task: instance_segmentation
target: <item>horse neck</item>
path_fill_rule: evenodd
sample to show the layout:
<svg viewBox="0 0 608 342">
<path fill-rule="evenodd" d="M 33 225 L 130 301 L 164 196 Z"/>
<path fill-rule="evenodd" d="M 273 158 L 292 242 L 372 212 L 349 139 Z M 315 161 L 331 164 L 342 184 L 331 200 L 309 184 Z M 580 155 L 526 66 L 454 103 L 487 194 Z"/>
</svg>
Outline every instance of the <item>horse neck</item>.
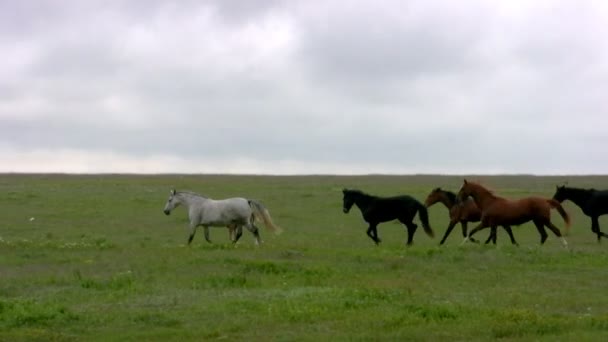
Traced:
<svg viewBox="0 0 608 342">
<path fill-rule="evenodd" d="M 483 209 L 485 207 L 491 202 L 497 198 L 497 197 L 488 190 L 484 188 L 480 187 L 476 187 L 475 191 L 471 192 L 471 196 L 475 202 L 478 207 Z"/>
<path fill-rule="evenodd" d="M 185 192 L 183 193 L 179 193 L 180 203 L 189 209 L 193 204 L 202 202 L 202 201 L 206 200 L 206 198 L 195 194 Z"/>
<path fill-rule="evenodd" d="M 567 199 L 571 201 L 579 206 L 584 206 L 588 200 L 591 196 L 593 190 L 583 189 L 572 188 L 568 188 L 567 191 L 565 199 Z"/>
<path fill-rule="evenodd" d="M 443 204 L 449 209 L 451 209 L 456 203 L 456 194 L 453 193 L 448 191 L 443 191 L 439 201 Z"/>
<path fill-rule="evenodd" d="M 355 205 L 362 211 L 366 208 L 367 208 L 369 204 L 374 198 L 374 196 L 369 195 L 361 193 L 355 196 L 354 201 Z"/>
</svg>

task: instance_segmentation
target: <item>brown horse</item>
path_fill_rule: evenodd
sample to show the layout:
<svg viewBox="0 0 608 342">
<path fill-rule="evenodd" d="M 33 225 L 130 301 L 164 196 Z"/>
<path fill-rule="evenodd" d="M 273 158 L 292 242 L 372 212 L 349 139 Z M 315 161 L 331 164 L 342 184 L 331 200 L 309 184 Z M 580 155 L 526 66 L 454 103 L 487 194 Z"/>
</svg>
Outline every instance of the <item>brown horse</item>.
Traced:
<svg viewBox="0 0 608 342">
<path fill-rule="evenodd" d="M 463 237 L 467 237 L 467 222 L 478 222 L 481 218 L 481 212 L 480 210 L 472 199 L 468 199 L 461 203 L 457 203 L 456 194 L 450 191 L 443 190 L 439 187 L 432 190 L 425 200 L 425 205 L 427 208 L 439 202 L 443 204 L 449 211 L 450 222 L 440 243 L 441 246 L 445 241 L 457 223 L 460 222 L 462 230 Z"/>
<path fill-rule="evenodd" d="M 562 238 L 562 243 L 567 247 L 567 242 L 559 230 L 550 220 L 550 209 L 556 208 L 559 213 L 565 221 L 566 233 L 570 226 L 570 220 L 569 216 L 558 201 L 551 199 L 536 197 L 527 197 L 515 200 L 512 200 L 496 196 L 490 191 L 479 184 L 473 182 L 469 182 L 465 179 L 463 185 L 458 194 L 458 199 L 462 200 L 471 196 L 482 212 L 481 223 L 470 232 L 464 242 L 479 230 L 489 227 L 492 229 L 492 235 L 495 235 L 497 226 L 509 227 L 512 225 L 520 225 L 529 221 L 533 221 L 541 237 L 541 243 L 543 245 L 548 236 L 544 228 L 546 226 L 557 236 Z M 516 244 L 513 239 L 512 243 Z"/>
</svg>

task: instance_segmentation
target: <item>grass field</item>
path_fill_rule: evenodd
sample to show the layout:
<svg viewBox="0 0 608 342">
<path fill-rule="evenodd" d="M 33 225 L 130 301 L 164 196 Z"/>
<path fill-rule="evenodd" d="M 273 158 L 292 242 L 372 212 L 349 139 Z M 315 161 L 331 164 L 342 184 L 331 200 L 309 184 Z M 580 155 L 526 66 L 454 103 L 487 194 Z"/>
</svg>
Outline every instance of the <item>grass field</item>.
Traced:
<svg viewBox="0 0 608 342">
<path fill-rule="evenodd" d="M 505 233 L 499 229 L 497 246 L 469 244 L 461 246 L 460 226 L 455 229 L 444 247 L 436 246 L 448 223 L 447 211 L 441 204 L 430 208 L 430 220 L 437 236 L 432 240 L 419 228 L 412 247 L 405 248 L 406 231 L 394 222 L 378 226 L 383 243 L 377 248 L 365 234 L 366 227 L 356 207 L 347 216 L 341 212 L 341 188 L 350 187 L 380 195 L 409 194 L 423 201 L 430 190 L 438 185 L 457 192 L 463 177 L 417 176 L 324 176 L 296 177 L 242 176 L 0 175 L 0 340 L 85 341 L 218 340 L 300 341 L 387 340 L 414 341 L 469 341 L 497 339 L 508 341 L 606 341 L 608 334 L 608 241 L 598 244 L 587 217 L 571 203 L 564 204 L 574 219 L 567 251 L 552 234 L 542 248 L 535 228 L 530 223 L 513 229 L 520 247 L 512 247 Z M 285 232 L 277 237 L 262 228 L 263 246 L 255 247 L 251 233 L 245 231 L 237 247 L 229 244 L 226 229 L 211 229 L 212 245 L 205 242 L 200 229 L 191 246 L 187 248 L 187 213 L 180 207 L 169 217 L 161 212 L 171 187 L 203 193 L 214 198 L 245 196 L 261 200 Z M 552 195 L 556 184 L 564 182 L 565 177 L 502 176 L 498 177 L 473 177 L 505 196 Z M 608 188 L 608 177 L 567 177 L 571 186 Z M 562 229 L 562 219 L 554 212 L 553 221 Z M 608 232 L 608 216 L 599 222 Z M 485 239 L 487 230 L 477 236 Z"/>
</svg>

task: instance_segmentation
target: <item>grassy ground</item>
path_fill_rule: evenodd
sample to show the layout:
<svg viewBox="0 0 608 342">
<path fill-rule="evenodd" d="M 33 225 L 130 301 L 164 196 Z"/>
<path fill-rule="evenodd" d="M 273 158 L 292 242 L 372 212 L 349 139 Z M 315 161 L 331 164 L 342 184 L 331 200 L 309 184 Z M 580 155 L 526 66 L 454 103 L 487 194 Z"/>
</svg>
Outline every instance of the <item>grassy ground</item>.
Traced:
<svg viewBox="0 0 608 342">
<path fill-rule="evenodd" d="M 197 340 L 257 340 L 264 341 L 373 340 L 470 341 L 500 338 L 509 341 L 604 341 L 608 335 L 608 270 L 608 240 L 599 245 L 590 230 L 590 222 L 575 205 L 565 203 L 574 223 L 569 240 L 571 248 L 568 252 L 552 234 L 541 248 L 538 235 L 531 223 L 513 229 L 521 247 L 511 246 L 505 233 L 499 229 L 498 246 L 462 245 L 458 226 L 443 247 L 436 246 L 447 225 L 447 210 L 439 205 L 430 209 L 431 224 L 438 236 L 432 240 L 420 229 L 415 236 L 415 245 L 406 249 L 404 228 L 393 222 L 378 226 L 383 243 L 377 248 L 365 234 L 365 225 L 356 207 L 347 216 L 341 212 L 341 189 L 348 186 L 381 195 L 407 193 L 421 200 L 437 185 L 457 191 L 463 177 L 416 176 L 316 177 L 190 176 L 118 176 L 0 175 L 0 340 L 86 341 Z M 264 245 L 255 248 L 251 234 L 246 231 L 236 248 L 229 244 L 226 229 L 212 228 L 213 246 L 205 242 L 200 230 L 190 247 L 183 246 L 187 239 L 187 215 L 181 207 L 168 217 L 161 212 L 170 189 L 198 191 L 214 198 L 245 196 L 262 200 L 285 232 L 277 237 L 262 229 Z M 511 177 L 475 177 L 505 196 L 552 195 L 554 186 L 567 178 L 515 176 Z M 608 177 L 567 177 L 571 186 L 608 188 Z M 558 227 L 564 227 L 560 217 L 553 215 Z M 599 222 L 608 231 L 608 217 Z M 487 230 L 478 235 L 486 238 Z"/>
</svg>

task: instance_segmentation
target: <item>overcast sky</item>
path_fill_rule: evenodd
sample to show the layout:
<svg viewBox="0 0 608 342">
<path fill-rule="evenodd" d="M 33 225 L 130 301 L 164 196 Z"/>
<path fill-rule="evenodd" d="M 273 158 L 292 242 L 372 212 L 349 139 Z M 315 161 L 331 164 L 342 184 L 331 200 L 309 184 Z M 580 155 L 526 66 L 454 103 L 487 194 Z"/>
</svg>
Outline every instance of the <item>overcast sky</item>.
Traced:
<svg viewBox="0 0 608 342">
<path fill-rule="evenodd" d="M 25 1 L 0 0 L 0 172 L 257 173 L 271 174 L 466 173 L 608 174 L 608 1 L 352 1 L 281 1 L 277 0 L 129 1 Z"/>
</svg>

